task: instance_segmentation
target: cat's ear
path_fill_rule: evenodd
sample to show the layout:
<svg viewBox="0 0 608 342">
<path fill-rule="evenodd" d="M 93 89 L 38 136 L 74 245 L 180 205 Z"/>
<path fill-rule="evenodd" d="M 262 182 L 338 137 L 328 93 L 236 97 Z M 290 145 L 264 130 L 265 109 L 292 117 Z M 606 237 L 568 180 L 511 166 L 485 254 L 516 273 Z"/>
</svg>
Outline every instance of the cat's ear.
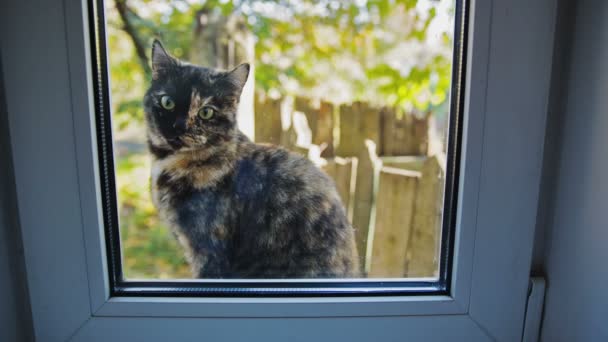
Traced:
<svg viewBox="0 0 608 342">
<path fill-rule="evenodd" d="M 250 70 L 250 65 L 247 63 L 243 63 L 238 66 L 231 71 L 226 74 L 225 79 L 227 81 L 231 84 L 238 93 L 240 95 L 244 87 L 248 77 Z"/>
<path fill-rule="evenodd" d="M 155 39 L 152 45 L 151 59 L 152 63 L 152 73 L 153 79 L 158 79 L 159 76 L 165 71 L 176 65 L 177 61 L 171 56 L 167 52 L 164 48 L 159 40 Z"/>
</svg>

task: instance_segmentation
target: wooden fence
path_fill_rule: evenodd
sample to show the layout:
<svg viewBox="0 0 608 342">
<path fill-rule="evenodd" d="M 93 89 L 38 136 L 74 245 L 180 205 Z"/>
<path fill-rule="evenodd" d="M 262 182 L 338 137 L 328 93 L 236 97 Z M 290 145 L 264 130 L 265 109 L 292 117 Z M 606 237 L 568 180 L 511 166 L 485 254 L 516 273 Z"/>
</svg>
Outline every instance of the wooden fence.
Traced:
<svg viewBox="0 0 608 342">
<path fill-rule="evenodd" d="M 370 277 L 432 277 L 437 276 L 443 200 L 444 168 L 440 157 L 428 156 L 429 144 L 429 114 L 423 117 L 401 113 L 393 108 L 377 107 L 361 102 L 336 106 L 330 103 L 298 97 L 294 99 L 271 99 L 257 96 L 255 103 L 255 140 L 284 146 L 294 151 L 307 155 L 334 179 L 349 218 L 356 230 L 357 246 L 365 273 Z"/>
</svg>

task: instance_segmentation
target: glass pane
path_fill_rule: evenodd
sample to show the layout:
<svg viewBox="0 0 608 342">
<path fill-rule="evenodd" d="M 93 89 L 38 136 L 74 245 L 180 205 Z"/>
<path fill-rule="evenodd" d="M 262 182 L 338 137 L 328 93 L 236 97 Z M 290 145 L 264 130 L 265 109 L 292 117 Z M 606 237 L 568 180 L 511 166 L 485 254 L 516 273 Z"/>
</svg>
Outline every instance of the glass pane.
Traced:
<svg viewBox="0 0 608 342">
<path fill-rule="evenodd" d="M 449 170 L 456 169 L 458 97 L 461 53 L 459 40 L 461 4 L 454 0 L 266 1 L 256 0 L 225 1 L 109 0 L 98 6 L 98 49 L 106 54 L 109 83 L 116 209 L 119 237 L 108 233 L 111 243 L 117 281 L 144 279 L 344 279 L 420 279 L 431 282 L 444 281 L 449 265 L 449 231 L 454 219 L 443 217 L 450 212 L 455 192 Z"/>
</svg>

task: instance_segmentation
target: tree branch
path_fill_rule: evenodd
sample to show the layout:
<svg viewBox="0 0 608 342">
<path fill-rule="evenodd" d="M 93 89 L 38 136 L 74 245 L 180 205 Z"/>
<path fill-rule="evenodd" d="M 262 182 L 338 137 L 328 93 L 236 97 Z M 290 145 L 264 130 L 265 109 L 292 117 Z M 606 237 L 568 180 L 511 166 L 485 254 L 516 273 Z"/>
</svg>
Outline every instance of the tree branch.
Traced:
<svg viewBox="0 0 608 342">
<path fill-rule="evenodd" d="M 135 12 L 127 6 L 126 0 L 115 0 L 115 5 L 118 12 L 123 22 L 123 31 L 127 33 L 131 40 L 135 48 L 139 61 L 139 63 L 148 79 L 151 75 L 151 71 L 146 54 L 145 42 L 143 40 L 139 35 L 132 22 L 131 21 L 130 16 L 135 14 Z"/>
</svg>

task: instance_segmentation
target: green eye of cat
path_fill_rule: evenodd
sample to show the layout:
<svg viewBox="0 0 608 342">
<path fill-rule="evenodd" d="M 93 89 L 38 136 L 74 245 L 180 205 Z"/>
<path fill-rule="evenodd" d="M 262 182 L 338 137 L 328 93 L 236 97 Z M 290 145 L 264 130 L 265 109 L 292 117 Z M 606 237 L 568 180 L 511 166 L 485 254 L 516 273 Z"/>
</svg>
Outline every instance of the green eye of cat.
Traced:
<svg viewBox="0 0 608 342">
<path fill-rule="evenodd" d="M 213 116 L 215 112 L 213 108 L 209 107 L 204 107 L 199 110 L 198 115 L 203 119 L 207 120 L 213 117 Z"/>
<path fill-rule="evenodd" d="M 175 103 L 170 96 L 166 95 L 165 95 L 161 97 L 161 105 L 164 109 L 169 110 L 170 110 L 174 109 L 175 105 Z"/>
</svg>

